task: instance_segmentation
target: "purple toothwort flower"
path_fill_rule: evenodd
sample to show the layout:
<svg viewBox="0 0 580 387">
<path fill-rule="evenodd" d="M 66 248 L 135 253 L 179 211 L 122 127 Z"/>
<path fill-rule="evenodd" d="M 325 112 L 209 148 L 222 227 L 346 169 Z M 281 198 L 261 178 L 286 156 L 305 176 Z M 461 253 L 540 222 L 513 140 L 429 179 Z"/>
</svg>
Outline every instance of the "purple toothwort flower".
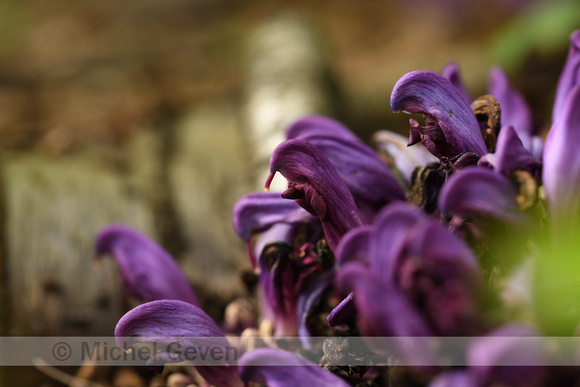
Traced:
<svg viewBox="0 0 580 387">
<path fill-rule="evenodd" d="M 273 348 L 261 348 L 246 353 L 239 359 L 239 375 L 245 383 L 254 382 L 271 387 L 300 386 L 304 385 L 315 386 L 328 386 L 347 387 L 351 385 L 342 379 L 328 371 L 324 370 L 311 361 L 293 353 Z"/>
<path fill-rule="evenodd" d="M 409 145 L 419 142 L 423 143 L 430 152 L 437 157 L 451 159 L 463 153 L 469 152 L 479 156 L 484 155 L 487 151 L 477 120 L 469 105 L 457 89 L 443 76 L 430 71 L 413 71 L 403 76 L 394 86 L 391 96 L 391 107 L 394 112 L 423 113 L 425 117 L 425 125 L 421 126 L 415 120 L 411 120 L 411 131 Z"/>
<path fill-rule="evenodd" d="M 175 300 L 161 300 L 143 304 L 131 310 L 120 319 L 115 329 L 115 336 L 118 345 L 123 348 L 129 348 L 137 344 L 153 343 L 161 347 L 160 351 L 154 354 L 149 363 L 175 363 L 189 360 L 185 354 L 191 350 L 202 352 L 218 349 L 223 353 L 234 350 L 231 346 L 221 330 L 209 316 L 201 309 L 191 304 Z M 243 383 L 237 373 L 237 367 L 228 364 L 225 355 L 223 364 L 214 364 L 220 362 L 215 359 L 208 357 L 208 365 L 195 367 L 206 381 L 215 386 L 232 387 L 242 387 Z"/>
<path fill-rule="evenodd" d="M 338 172 L 351 192 L 360 211 L 366 221 L 370 222 L 376 213 L 383 207 L 393 201 L 406 200 L 405 193 L 390 169 L 380 158 L 372 148 L 365 144 L 340 123 L 327 117 L 315 116 L 303 118 L 294 123 L 288 130 L 287 135 L 288 139 L 303 139 L 314 145 L 324 153 Z"/>
<path fill-rule="evenodd" d="M 459 66 L 456 62 L 450 62 L 445 65 L 441 71 L 441 75 L 448 79 L 451 83 L 459 92 L 467 103 L 470 105 L 473 99 L 470 94 L 465 85 L 461 76 Z"/>
<path fill-rule="evenodd" d="M 570 91 L 560 112 L 558 120 L 553 124 L 548 134 L 543 156 L 544 162 L 542 177 L 550 214 L 553 219 L 562 219 L 577 215 L 580 210 L 580 201 L 578 195 L 580 191 L 580 159 L 578 150 L 580 145 L 580 92 L 580 85 L 577 85 Z"/>
<path fill-rule="evenodd" d="M 235 204 L 232 214 L 232 222 L 236 233 L 245 241 L 253 268 L 257 268 L 257 262 L 265 245 L 271 242 L 285 242 L 293 244 L 293 240 L 304 226 L 316 227 L 313 225 L 319 222 L 318 218 L 310 214 L 293 201 L 283 199 L 279 193 L 256 192 L 242 197 Z M 252 246 L 252 239 L 254 235 L 259 235 L 253 249 Z M 314 231 L 313 239 L 317 237 L 318 233 Z"/>
<path fill-rule="evenodd" d="M 575 30 L 570 37 L 570 46 L 566 62 L 559 79 L 557 87 L 552 116 L 552 123 L 555 124 L 556 122 L 564 112 L 564 108 L 568 95 L 574 87 L 580 84 L 580 30 Z"/>
<path fill-rule="evenodd" d="M 288 189 L 281 194 L 283 198 L 296 200 L 298 204 L 312 214 L 320 218 L 330 248 L 334 251 L 342 236 L 349 230 L 365 224 L 352 195 L 339 174 L 325 155 L 318 148 L 307 141 L 299 139 L 294 139 L 282 143 L 274 150 L 270 162 L 270 172 L 264 188 L 268 189 L 275 173 L 280 172 L 288 181 Z"/>
<path fill-rule="evenodd" d="M 516 198 L 517 192 L 510 182 L 502 175 L 485 168 L 475 167 L 467 167 L 451 177 L 441 190 L 438 201 L 438 206 L 441 212 L 448 215 L 467 216 L 477 216 L 490 217 L 510 221 L 518 220 L 519 216 L 516 212 L 518 205 Z"/>
<path fill-rule="evenodd" d="M 95 244 L 96 260 L 104 255 L 109 255 L 115 259 L 119 266 L 121 284 L 127 293 L 144 301 L 150 301 L 164 299 L 172 299 L 185 301 L 198 306 L 199 302 L 187 279 L 174 259 L 158 244 L 146 236 L 124 225 L 115 224 L 103 228 L 96 237 Z"/>
</svg>

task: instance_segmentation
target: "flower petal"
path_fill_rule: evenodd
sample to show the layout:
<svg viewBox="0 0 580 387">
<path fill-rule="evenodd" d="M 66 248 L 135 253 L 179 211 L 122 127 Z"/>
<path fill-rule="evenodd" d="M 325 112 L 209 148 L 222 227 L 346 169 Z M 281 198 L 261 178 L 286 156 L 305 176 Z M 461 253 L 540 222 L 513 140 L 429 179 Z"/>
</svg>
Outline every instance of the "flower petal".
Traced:
<svg viewBox="0 0 580 387">
<path fill-rule="evenodd" d="M 310 319 L 315 311 L 314 309 L 316 304 L 326 292 L 332 286 L 334 278 L 334 271 L 327 271 L 319 276 L 307 287 L 301 292 L 298 298 L 296 311 L 297 313 L 299 326 L 298 327 L 298 334 L 300 339 L 307 349 L 311 349 L 313 348 L 308 338 L 314 334 L 310 329 Z"/>
<path fill-rule="evenodd" d="M 346 387 L 350 386 L 344 380 L 330 372 L 323 369 L 313 362 L 293 353 L 273 348 L 260 348 L 243 354 L 239 361 L 239 374 L 242 380 L 247 383 L 251 382 L 255 382 L 272 387 L 301 386 L 309 385 L 310 386 Z"/>
<path fill-rule="evenodd" d="M 534 158 L 531 152 L 525 148 L 520 137 L 516 133 L 512 126 L 505 126 L 500 131 L 497 141 L 495 153 L 485 155 L 479 160 L 478 165 L 490 165 L 496 171 L 507 177 L 516 169 L 526 170 L 533 174 L 539 171 L 541 164 L 538 160 Z"/>
<path fill-rule="evenodd" d="M 409 183 L 414 170 L 418 167 L 431 163 L 438 162 L 438 159 L 429 152 L 422 144 L 418 143 L 411 147 L 407 147 L 408 138 L 387 130 L 383 130 L 375 132 L 371 139 L 371 143 L 381 152 L 387 155 L 389 165 L 396 168 L 400 173 L 405 181 Z"/>
<path fill-rule="evenodd" d="M 287 139 L 293 139 L 297 138 L 308 139 L 308 137 L 327 136 L 353 141 L 360 141 L 356 135 L 341 123 L 329 117 L 318 115 L 311 115 L 313 116 L 308 116 L 294 122 L 287 130 Z"/>
<path fill-rule="evenodd" d="M 468 167 L 450 177 L 441 190 L 438 201 L 438 207 L 442 213 L 463 216 L 471 215 L 488 216 L 503 220 L 512 221 L 519 219 L 518 215 L 513 211 L 519 207 L 516 200 L 517 193 L 515 189 L 505 177 L 486 168 L 474 167 Z"/>
<path fill-rule="evenodd" d="M 554 125 L 556 122 L 564 112 L 564 108 L 568 95 L 573 88 L 580 83 L 580 30 L 575 30 L 570 37 L 570 46 L 566 62 L 560 76 L 557 87 L 555 99 L 553 107 L 552 122 Z"/>
<path fill-rule="evenodd" d="M 507 76 L 501 68 L 496 66 L 490 70 L 488 82 L 488 92 L 499 101 L 501 109 L 501 126 L 504 127 L 511 124 L 520 138 L 525 148 L 531 151 L 532 147 L 531 139 L 535 131 L 532 112 L 529 106 L 522 95 L 511 85 Z"/>
<path fill-rule="evenodd" d="M 276 171 L 280 172 L 289 182 L 288 189 L 283 193 L 282 197 L 295 200 L 310 213 L 320 217 L 329 246 L 334 252 L 341 237 L 351 229 L 365 224 L 357 208 L 352 195 L 339 174 L 325 155 L 315 146 L 304 140 L 294 139 L 280 144 L 273 152 L 270 163 L 270 174 L 266 183 L 267 189 Z"/>
<path fill-rule="evenodd" d="M 190 360 L 184 357 L 188 348 L 203 352 L 215 348 L 220 349 L 225 352 L 231 350 L 231 346 L 220 329 L 210 317 L 198 307 L 185 302 L 174 300 L 159 300 L 140 305 L 127 313 L 120 319 L 115 329 L 115 336 L 118 345 L 123 348 L 128 348 L 137 344 L 154 343 L 164 348 L 154 356 L 156 361 L 163 360 L 169 362 L 180 362 Z M 198 372 L 212 385 L 223 386 L 241 386 L 242 383 L 237 374 L 236 367 L 232 367 L 225 364 L 220 366 L 214 364 L 197 367 Z M 179 343 L 179 352 L 170 350 Z"/>
<path fill-rule="evenodd" d="M 561 111 L 559 118 L 552 126 L 547 138 L 543 154 L 544 165 L 542 176 L 547 201 L 553 218 L 566 217 L 570 214 L 578 214 L 580 209 L 580 201 L 578 195 L 580 191 L 580 152 L 580 113 L 580 84 L 571 90 Z"/>
<path fill-rule="evenodd" d="M 339 325 L 356 316 L 356 307 L 354 301 L 354 294 L 351 292 L 329 313 L 327 320 L 328 324 L 332 327 Z"/>
<path fill-rule="evenodd" d="M 449 371 L 439 375 L 430 382 L 429 387 L 476 387 L 480 385 L 476 381 L 475 377 L 467 371 Z"/>
<path fill-rule="evenodd" d="M 337 250 L 335 254 L 336 261 L 339 267 L 350 261 L 368 261 L 369 258 L 370 238 L 372 227 L 370 226 L 363 226 L 354 229 L 345 234 L 338 246 Z"/>
<path fill-rule="evenodd" d="M 371 221 L 375 213 L 386 204 L 398 200 L 405 200 L 405 193 L 388 167 L 375 152 L 375 151 L 355 136 L 343 132 L 347 129 L 337 122 L 327 118 L 324 122 L 329 126 L 320 128 L 316 126 L 322 118 L 316 116 L 317 120 L 307 119 L 299 121 L 292 126 L 288 132 L 288 139 L 296 138 L 307 140 L 318 148 L 325 154 L 341 176 L 352 194 L 361 212 L 367 221 Z M 300 131 L 291 129 L 299 127 Z"/>
<path fill-rule="evenodd" d="M 474 375 L 479 385 L 505 385 L 522 387 L 543 385 L 540 381 L 543 368 L 538 366 L 545 363 L 542 344 L 535 340 L 526 340 L 526 337 L 538 336 L 537 332 L 531 328 L 516 324 L 509 324 L 495 330 L 487 336 L 476 339 L 469 349 L 467 355 L 467 362 L 469 366 L 469 372 Z M 515 361 L 518 365 L 507 366 L 506 364 L 514 364 Z"/>
<path fill-rule="evenodd" d="M 487 153 L 486 147 L 478 123 L 472 110 L 461 94 L 444 76 L 428 71 L 414 71 L 403 76 L 395 85 L 391 95 L 391 107 L 394 112 L 402 111 L 412 113 L 425 113 L 440 129 L 441 135 L 431 129 L 427 132 L 418 131 L 423 137 L 422 141 L 435 156 L 452 158 L 464 152 L 471 152 L 480 156 Z M 426 144 L 424 140 L 432 142 Z M 431 137 L 436 136 L 430 139 L 424 137 Z"/>
<path fill-rule="evenodd" d="M 113 224 L 102 229 L 95 238 L 95 250 L 98 257 L 107 254 L 114 258 L 119 264 L 121 283 L 126 292 L 144 301 L 149 301 L 163 299 L 172 299 L 185 301 L 198 306 L 199 302 L 187 279 L 174 259 L 158 244 L 146 236 L 126 226 L 118 224 Z"/>
<path fill-rule="evenodd" d="M 463 81 L 460 73 L 459 66 L 456 62 L 450 62 L 445 65 L 441 71 L 441 75 L 448 79 L 451 83 L 459 92 L 467 103 L 470 104 L 473 100 L 465 85 Z"/>
</svg>

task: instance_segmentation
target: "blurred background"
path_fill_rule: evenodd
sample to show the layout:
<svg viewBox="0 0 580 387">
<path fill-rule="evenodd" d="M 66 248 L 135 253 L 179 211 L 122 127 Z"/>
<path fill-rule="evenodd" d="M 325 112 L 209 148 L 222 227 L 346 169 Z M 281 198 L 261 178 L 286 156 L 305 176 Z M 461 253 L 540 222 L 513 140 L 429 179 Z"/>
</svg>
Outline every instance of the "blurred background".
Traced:
<svg viewBox="0 0 580 387">
<path fill-rule="evenodd" d="M 557 80 L 567 54 L 570 32 L 580 27 L 580 3 L 576 0 L 406 0 L 249 1 L 245 0 L 26 0 L 0 1 L 0 334 L 4 336 L 79 335 L 111 335 L 118 319 L 136 302 L 125 297 L 117 284 L 117 265 L 109 259 L 96 268 L 92 263 L 94 234 L 113 221 L 128 224 L 153 237 L 178 260 L 204 304 L 204 309 L 219 322 L 226 304 L 246 290 L 240 277 L 250 267 L 244 246 L 231 227 L 231 208 L 240 196 L 262 188 L 267 172 L 268 157 L 281 140 L 287 123 L 306 114 L 319 113 L 339 119 L 366 141 L 379 128 L 408 133 L 408 116 L 394 115 L 389 108 L 390 93 L 396 81 L 409 70 L 439 70 L 450 61 L 457 61 L 472 96 L 485 94 L 488 70 L 493 65 L 503 66 L 515 86 L 523 93 L 546 132 Z M 32 369 L 23 385 L 63 385 Z"/>
</svg>

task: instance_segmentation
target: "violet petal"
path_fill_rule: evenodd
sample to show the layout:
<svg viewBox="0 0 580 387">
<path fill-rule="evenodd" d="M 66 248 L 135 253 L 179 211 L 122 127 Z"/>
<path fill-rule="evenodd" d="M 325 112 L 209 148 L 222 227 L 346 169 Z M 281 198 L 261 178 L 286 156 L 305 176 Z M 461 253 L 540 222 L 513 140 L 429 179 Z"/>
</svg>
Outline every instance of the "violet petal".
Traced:
<svg viewBox="0 0 580 387">
<path fill-rule="evenodd" d="M 497 329 L 485 337 L 478 338 L 471 345 L 467 354 L 467 362 L 469 366 L 469 372 L 473 374 L 480 385 L 506 385 L 520 387 L 541 385 L 540 381 L 543 368 L 538 365 L 545 364 L 542 345 L 538 341 L 525 338 L 538 336 L 537 332 L 531 328 L 522 325 L 510 324 Z"/>
<path fill-rule="evenodd" d="M 322 130 L 313 125 L 310 130 L 305 130 L 310 120 L 305 123 L 302 119 L 300 122 L 302 130 L 298 133 L 289 133 L 287 137 L 306 140 L 322 151 L 328 158 L 343 179 L 353 196 L 358 207 L 365 219 L 370 222 L 378 210 L 387 204 L 393 201 L 406 199 L 405 194 L 397 180 L 388 167 L 379 157 L 374 150 L 357 138 L 348 137 L 341 131 Z M 334 123 L 340 128 L 339 123 Z"/>
<path fill-rule="evenodd" d="M 441 75 L 448 79 L 451 83 L 459 92 L 467 103 L 470 104 L 473 100 L 465 85 L 463 81 L 460 73 L 459 66 L 456 62 L 450 62 L 445 65 L 441 71 Z"/>
<path fill-rule="evenodd" d="M 354 294 L 351 292 L 329 313 L 327 320 L 328 324 L 332 327 L 339 325 L 343 323 L 347 320 L 354 318 L 356 315 L 356 307 L 354 303 Z"/>
<path fill-rule="evenodd" d="M 356 135 L 341 123 L 329 117 L 318 115 L 311 115 L 303 118 L 293 123 L 287 130 L 287 139 L 293 139 L 297 138 L 308 139 L 305 137 L 320 136 L 330 136 L 352 141 L 360 141 Z"/>
<path fill-rule="evenodd" d="M 155 355 L 155 359 L 173 362 L 180 362 L 188 360 L 184 354 L 189 348 L 199 351 L 206 351 L 212 348 L 217 348 L 226 353 L 232 349 L 229 343 L 218 326 L 203 310 L 191 304 L 175 300 L 160 300 L 143 304 L 126 313 L 119 321 L 115 329 L 115 335 L 117 343 L 121 348 L 128 348 L 138 344 L 153 343 L 163 348 L 161 352 Z M 196 367 L 198 371 L 210 384 L 218 386 L 241 386 L 242 382 L 238 377 L 236 368 L 227 364 L 215 365 L 210 361 L 210 365 Z M 171 349 L 179 349 L 178 351 L 171 351 Z M 179 348 L 175 346 L 179 343 Z"/>
<path fill-rule="evenodd" d="M 242 380 L 247 383 L 251 382 L 255 382 L 272 387 L 301 386 L 307 385 L 311 386 L 346 387 L 350 386 L 344 380 L 330 372 L 323 369 L 313 362 L 296 354 L 278 349 L 270 348 L 260 348 L 243 354 L 239 361 L 239 374 Z"/>
<path fill-rule="evenodd" d="M 385 130 L 375 132 L 371 139 L 371 143 L 381 152 L 386 154 L 392 167 L 396 168 L 407 183 L 411 182 L 411 176 L 416 167 L 439 161 L 435 156 L 433 156 L 420 142 L 411 147 L 406 146 L 409 139 L 397 133 Z"/>
<path fill-rule="evenodd" d="M 575 86 L 580 84 L 580 30 L 575 30 L 570 37 L 570 45 L 568 55 L 563 69 L 560 75 L 556 91 L 555 101 L 553 106 L 552 123 L 555 124 L 556 122 L 564 112 L 567 96 L 574 87 Z"/>
<path fill-rule="evenodd" d="M 507 177 L 511 174 L 511 172 L 517 169 L 527 170 L 533 174 L 541 167 L 541 163 L 533 157 L 532 153 L 524 147 L 520 137 L 516 133 L 512 126 L 505 126 L 500 131 L 497 141 L 495 153 L 493 155 L 489 154 L 483 156 L 477 165 L 491 165 L 493 169 Z"/>
<path fill-rule="evenodd" d="M 403 76 L 395 85 L 391 95 L 391 107 L 394 112 L 424 113 L 433 120 L 440 129 L 445 139 L 444 143 L 438 138 L 434 145 L 436 149 L 429 149 L 435 156 L 452 158 L 464 152 L 471 152 L 480 156 L 487 153 L 486 147 L 478 123 L 472 110 L 461 94 L 444 76 L 428 71 L 413 71 Z M 430 126 L 426 121 L 426 127 Z"/>
<path fill-rule="evenodd" d="M 314 308 L 317 303 L 325 293 L 332 286 L 334 277 L 334 271 L 327 271 L 319 276 L 302 291 L 298 298 L 296 311 L 299 325 L 298 328 L 298 334 L 302 342 L 308 350 L 313 348 L 308 338 L 313 335 L 310 329 L 310 319 Z"/>
<path fill-rule="evenodd" d="M 480 385 L 476 382 L 476 378 L 468 371 L 463 370 L 461 371 L 451 371 L 443 373 L 439 375 L 431 381 L 428 387 L 477 387 Z"/>
<path fill-rule="evenodd" d="M 507 76 L 501 68 L 496 66 L 490 70 L 488 82 L 488 92 L 499 102 L 501 109 L 501 126 L 504 127 L 511 124 L 520 138 L 525 148 L 531 151 L 532 147 L 531 139 L 534 134 L 534 125 L 532 111 L 522 95 L 511 85 Z"/>
<path fill-rule="evenodd" d="M 325 155 L 315 146 L 304 140 L 294 139 L 282 143 L 274 150 L 270 162 L 270 174 L 266 183 L 267 189 L 276 171 L 280 172 L 289 182 L 288 189 L 283 193 L 282 197 L 295 200 L 310 213 L 320 217 L 329 246 L 334 252 L 341 237 L 351 229 L 365 224 L 357 208 L 352 195 L 339 174 Z"/>
<path fill-rule="evenodd" d="M 357 262 L 352 262 L 345 266 L 338 274 L 338 287 L 344 291 L 353 291 L 355 303 L 357 310 L 357 327 L 361 334 L 367 336 L 392 336 L 396 338 L 395 342 L 398 348 L 388 349 L 373 345 L 372 341 L 366 342 L 373 351 L 383 354 L 385 350 L 393 351 L 411 364 L 436 364 L 434 354 L 430 348 L 419 345 L 409 345 L 409 340 L 413 341 L 413 337 L 430 336 L 433 332 L 424 319 L 408 301 L 400 291 L 380 278 L 370 269 Z"/>
<path fill-rule="evenodd" d="M 263 231 L 268 228 L 277 223 L 288 223 L 292 224 L 301 223 L 312 223 L 315 219 L 296 203 L 282 198 L 279 193 L 261 192 L 254 192 L 239 199 L 234 206 L 232 214 L 232 220 L 235 232 L 245 241 L 249 240 L 252 234 Z"/>
<path fill-rule="evenodd" d="M 122 286 L 126 292 L 144 301 L 150 301 L 162 299 L 172 299 L 185 301 L 198 306 L 199 302 L 189 282 L 174 259 L 160 246 L 150 238 L 124 225 L 114 224 L 102 229 L 95 238 L 95 249 L 97 257 L 108 254 L 118 262 Z"/>
<path fill-rule="evenodd" d="M 505 177 L 486 168 L 474 167 L 468 167 L 451 176 L 440 192 L 438 206 L 442 213 L 462 216 L 473 215 L 486 216 L 509 221 L 515 221 L 519 219 L 514 210 L 518 208 L 515 189 Z"/>
<path fill-rule="evenodd" d="M 578 150 L 580 146 L 580 107 L 580 84 L 571 90 L 560 113 L 560 117 L 552 126 L 548 134 L 543 153 L 544 164 L 542 176 L 546 197 L 552 217 L 565 217 L 569 214 L 578 214 L 580 203 L 578 196 L 580 189 L 580 154 Z"/>
<path fill-rule="evenodd" d="M 370 226 L 362 226 L 349 231 L 344 236 L 341 240 L 335 253 L 336 261 L 339 267 L 342 266 L 348 262 L 355 261 L 368 261 L 369 258 L 370 238 L 372 227 Z"/>
</svg>

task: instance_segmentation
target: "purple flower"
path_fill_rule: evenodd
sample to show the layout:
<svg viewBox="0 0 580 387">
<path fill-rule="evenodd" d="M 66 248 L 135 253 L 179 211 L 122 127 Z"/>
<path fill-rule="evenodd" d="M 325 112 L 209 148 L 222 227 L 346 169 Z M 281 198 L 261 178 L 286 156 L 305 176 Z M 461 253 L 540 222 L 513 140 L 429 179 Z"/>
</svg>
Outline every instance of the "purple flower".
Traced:
<svg viewBox="0 0 580 387">
<path fill-rule="evenodd" d="M 294 139 L 282 143 L 274 150 L 270 162 L 270 173 L 265 186 L 267 190 L 275 173 L 280 172 L 288 181 L 288 189 L 281 194 L 283 198 L 296 200 L 298 204 L 312 214 L 318 216 L 322 222 L 323 229 L 330 248 L 334 251 L 342 236 L 351 229 L 364 225 L 362 217 L 356 206 L 352 195 L 339 174 L 325 155 L 318 148 L 307 141 L 299 139 Z"/>
<path fill-rule="evenodd" d="M 367 265 L 363 262 L 349 262 L 339 271 L 337 281 L 339 289 L 353 292 L 357 313 L 357 327 L 362 334 L 370 336 L 416 336 L 468 334 L 479 330 L 478 301 L 481 284 L 478 262 L 468 246 L 461 240 L 447 231 L 445 227 L 407 205 L 394 203 L 378 214 L 369 239 L 369 246 L 362 248 L 370 254 Z M 412 351 L 405 356 L 431 356 L 431 354 Z"/>
<path fill-rule="evenodd" d="M 460 72 L 459 65 L 455 62 L 450 62 L 445 65 L 441 71 L 441 75 L 448 79 L 451 83 L 458 91 L 462 96 L 467 103 L 470 105 L 473 99 L 470 94 L 463 82 Z"/>
<path fill-rule="evenodd" d="M 566 62 L 559 79 L 556 91 L 555 101 L 553 106 L 552 121 L 553 126 L 561 115 L 564 114 L 565 106 L 568 95 L 574 87 L 580 84 L 580 30 L 575 30 L 570 37 L 570 46 Z"/>
<path fill-rule="evenodd" d="M 398 170 L 403 179 L 407 184 L 411 182 L 412 174 L 416 168 L 431 163 L 439 161 L 435 156 L 433 156 L 420 142 L 411 147 L 407 147 L 408 138 L 390 131 L 382 130 L 374 133 L 371 139 L 372 144 L 377 148 L 380 153 L 384 154 L 390 166 Z"/>
<path fill-rule="evenodd" d="M 106 227 L 100 231 L 96 237 L 95 243 L 96 259 L 104 255 L 109 255 L 117 261 L 120 269 L 120 282 L 127 293 L 144 301 L 150 301 L 164 299 L 172 299 L 185 301 L 198 306 L 199 302 L 187 279 L 176 262 L 162 247 L 146 236 L 124 225 L 115 224 Z"/>
<path fill-rule="evenodd" d="M 221 330 L 209 316 L 201 309 L 191 304 L 175 300 L 161 300 L 143 304 L 131 310 L 120 319 L 115 329 L 115 336 L 118 345 L 123 348 L 128 348 L 137 344 L 154 343 L 163 348 L 150 359 L 150 363 L 173 363 L 191 360 L 185 357 L 188 348 L 202 353 L 217 348 L 224 354 L 233 349 Z M 236 367 L 228 365 L 226 360 L 221 364 L 216 364 L 216 359 L 208 359 L 208 365 L 196 367 L 199 373 L 212 385 L 228 387 L 241 387 L 243 384 L 238 375 Z"/>
<path fill-rule="evenodd" d="M 395 85 L 391 95 L 391 107 L 393 112 L 420 113 L 425 114 L 425 125 L 421 126 L 415 121 L 411 119 L 411 131 L 409 145 L 419 142 L 423 143 L 430 152 L 437 157 L 451 159 L 463 153 L 468 152 L 481 156 L 488 152 L 475 116 L 469 105 L 461 94 L 445 77 L 430 71 L 413 71 L 403 76 Z"/>
<path fill-rule="evenodd" d="M 257 267 L 257 261 L 265 245 L 272 242 L 285 242 L 293 244 L 295 238 L 304 226 L 311 226 L 318 223 L 318 219 L 304 210 L 295 202 L 283 199 L 279 193 L 272 193 L 258 192 L 244 196 L 237 201 L 232 211 L 232 221 L 235 231 L 246 243 L 253 268 Z M 252 249 L 252 237 L 259 233 L 254 249 Z M 318 238 L 318 233 L 314 232 L 314 238 Z"/>
<path fill-rule="evenodd" d="M 352 194 L 365 220 L 370 222 L 376 213 L 383 207 L 393 201 L 407 199 L 403 190 L 389 168 L 371 148 L 365 144 L 338 122 L 329 118 L 314 116 L 299 120 L 290 127 L 287 135 L 288 139 L 301 139 L 306 140 L 322 151 L 336 169 Z"/>
<path fill-rule="evenodd" d="M 580 190 L 580 159 L 578 150 L 580 146 L 580 99 L 580 85 L 577 85 L 570 91 L 560 112 L 558 120 L 554 122 L 548 134 L 543 156 L 544 164 L 542 178 L 551 218 L 554 222 L 566 219 L 575 218 L 573 225 L 577 225 L 577 216 L 580 210 L 580 199 L 578 194 Z"/>
<path fill-rule="evenodd" d="M 525 148 L 520 137 L 517 134 L 512 126 L 504 126 L 500 131 L 497 140 L 495 152 L 486 154 L 479 160 L 478 165 L 483 166 L 490 166 L 493 170 L 499 172 L 508 178 L 514 170 L 525 170 L 529 172 L 533 175 L 539 175 L 541 167 L 541 162 L 536 159 L 529 150 Z"/>
<path fill-rule="evenodd" d="M 239 375 L 245 383 L 254 382 L 272 387 L 299 386 L 332 386 L 344 387 L 351 386 L 342 379 L 328 371 L 324 370 L 314 363 L 296 354 L 278 349 L 268 348 L 261 348 L 246 353 L 240 358 L 239 365 Z"/>
<path fill-rule="evenodd" d="M 509 181 L 502 175 L 485 168 L 475 167 L 467 167 L 454 175 L 448 180 L 441 190 L 438 201 L 438 206 L 441 212 L 448 215 L 486 217 L 501 219 L 505 221 L 515 221 L 520 218 L 515 211 L 518 207 L 515 189 Z"/>
</svg>

